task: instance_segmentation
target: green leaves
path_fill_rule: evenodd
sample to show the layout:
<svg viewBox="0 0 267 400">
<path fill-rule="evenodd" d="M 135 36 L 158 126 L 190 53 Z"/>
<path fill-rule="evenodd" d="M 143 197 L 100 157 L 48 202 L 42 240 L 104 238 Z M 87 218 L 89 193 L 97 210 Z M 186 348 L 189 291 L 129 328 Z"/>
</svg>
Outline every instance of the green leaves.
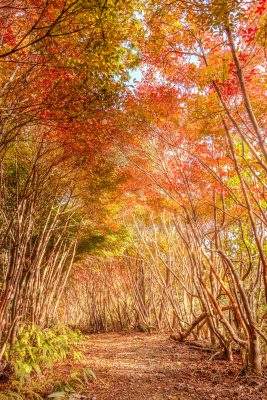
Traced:
<svg viewBox="0 0 267 400">
<path fill-rule="evenodd" d="M 48 396 L 48 398 L 56 399 L 67 400 L 80 400 L 86 397 L 78 393 L 67 393 L 64 391 L 61 392 L 55 392 Z"/>
<path fill-rule="evenodd" d="M 42 375 L 42 366 L 51 367 L 56 361 L 64 361 L 70 353 L 73 353 L 75 358 L 78 359 L 82 356 L 80 354 L 76 349 L 76 345 L 81 341 L 81 335 L 77 332 L 72 331 L 65 327 L 55 327 L 52 329 L 46 329 L 42 330 L 39 326 L 34 325 L 30 326 L 24 325 L 20 329 L 17 339 L 13 345 L 8 347 L 5 353 L 5 359 L 13 366 L 15 378 L 21 383 L 25 382 L 25 381 L 33 371 L 38 375 Z"/>
<path fill-rule="evenodd" d="M 70 376 L 71 380 L 68 382 L 63 382 L 57 386 L 51 394 L 46 398 L 51 399 L 74 400 L 82 399 L 87 398 L 78 392 L 83 389 L 84 385 L 93 380 L 97 380 L 95 373 L 91 369 L 87 368 L 77 370 L 73 371 Z"/>
<path fill-rule="evenodd" d="M 66 398 L 66 393 L 65 391 L 57 392 L 59 391 L 55 392 L 54 392 L 47 397 L 49 398 L 64 399 Z"/>
<path fill-rule="evenodd" d="M 43 399 L 40 395 L 35 392 L 31 391 L 26 391 L 28 392 L 22 393 L 20 391 L 18 387 L 18 391 L 10 390 L 0 393 L 0 400 L 43 400 Z"/>
</svg>

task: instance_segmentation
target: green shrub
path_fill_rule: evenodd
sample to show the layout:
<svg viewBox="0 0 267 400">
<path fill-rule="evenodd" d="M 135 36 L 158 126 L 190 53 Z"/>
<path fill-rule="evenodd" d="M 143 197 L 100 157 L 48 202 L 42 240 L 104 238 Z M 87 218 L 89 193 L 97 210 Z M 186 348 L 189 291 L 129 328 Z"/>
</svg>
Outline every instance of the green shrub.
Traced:
<svg viewBox="0 0 267 400">
<path fill-rule="evenodd" d="M 75 359 L 80 357 L 80 354 L 77 350 L 77 346 L 82 338 L 81 334 L 66 327 L 58 326 L 48 329 L 42 329 L 38 326 L 34 325 L 21 325 L 17 338 L 14 344 L 7 347 L 5 354 L 5 358 L 14 371 L 15 378 L 22 384 L 33 371 L 38 375 L 41 375 L 42 371 L 42 367 L 52 367 L 54 363 L 65 360 L 68 355 L 73 355 Z"/>
</svg>

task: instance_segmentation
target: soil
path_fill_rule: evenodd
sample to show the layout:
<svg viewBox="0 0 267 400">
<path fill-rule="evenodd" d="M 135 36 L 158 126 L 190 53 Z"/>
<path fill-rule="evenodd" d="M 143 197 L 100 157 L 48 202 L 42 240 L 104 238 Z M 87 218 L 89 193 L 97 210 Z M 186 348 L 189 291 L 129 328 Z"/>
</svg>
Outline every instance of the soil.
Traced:
<svg viewBox="0 0 267 400">
<path fill-rule="evenodd" d="M 88 392 L 85 397 L 94 400 L 218 400 L 267 400 L 267 377 L 255 377 L 241 374 L 241 365 L 237 362 L 230 363 L 223 360 L 211 360 L 211 354 L 206 352 L 191 348 L 185 343 L 176 343 L 166 335 L 152 334 L 133 334 L 129 335 L 117 334 L 101 334 L 93 336 L 89 336 L 86 345 L 86 367 L 91 369 L 96 374 L 97 380 L 88 384 Z"/>
</svg>

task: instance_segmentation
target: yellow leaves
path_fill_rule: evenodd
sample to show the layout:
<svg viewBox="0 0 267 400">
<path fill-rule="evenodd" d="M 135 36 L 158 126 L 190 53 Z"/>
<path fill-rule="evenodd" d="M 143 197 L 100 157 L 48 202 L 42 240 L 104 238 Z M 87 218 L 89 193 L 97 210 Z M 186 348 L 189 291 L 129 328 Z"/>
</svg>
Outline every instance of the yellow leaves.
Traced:
<svg viewBox="0 0 267 400">
<path fill-rule="evenodd" d="M 229 77 L 229 66 L 227 62 L 228 61 L 223 61 L 220 63 L 218 63 L 218 59 L 216 60 L 212 60 L 208 67 L 206 66 L 200 69 L 199 70 L 199 79 L 200 85 L 204 87 L 207 83 L 211 83 L 212 81 L 223 82 Z"/>
<path fill-rule="evenodd" d="M 259 25 L 259 29 L 256 36 L 257 40 L 261 46 L 266 47 L 267 45 L 267 15 L 263 15 L 260 19 Z"/>
<path fill-rule="evenodd" d="M 179 22 L 178 20 L 174 22 L 174 26 L 177 28 L 182 28 L 182 24 L 180 20 Z"/>
</svg>

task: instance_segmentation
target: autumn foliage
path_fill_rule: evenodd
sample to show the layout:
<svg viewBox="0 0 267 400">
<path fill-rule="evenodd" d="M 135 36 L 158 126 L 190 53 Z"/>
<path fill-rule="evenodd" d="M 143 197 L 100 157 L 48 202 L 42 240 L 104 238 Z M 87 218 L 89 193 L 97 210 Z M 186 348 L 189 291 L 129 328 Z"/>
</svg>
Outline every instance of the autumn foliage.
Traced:
<svg viewBox="0 0 267 400">
<path fill-rule="evenodd" d="M 0 4 L 0 27 L 1 175 L 0 314 L 2 359 L 9 343 L 14 343 L 20 323 L 46 326 L 60 321 L 88 332 L 128 329 L 172 331 L 180 341 L 191 335 L 204 341 L 230 361 L 238 354 L 244 369 L 260 375 L 266 366 L 267 327 L 266 182 L 267 165 L 266 122 L 266 40 L 267 36 L 266 1 L 160 1 L 28 0 L 6 0 Z"/>
</svg>

